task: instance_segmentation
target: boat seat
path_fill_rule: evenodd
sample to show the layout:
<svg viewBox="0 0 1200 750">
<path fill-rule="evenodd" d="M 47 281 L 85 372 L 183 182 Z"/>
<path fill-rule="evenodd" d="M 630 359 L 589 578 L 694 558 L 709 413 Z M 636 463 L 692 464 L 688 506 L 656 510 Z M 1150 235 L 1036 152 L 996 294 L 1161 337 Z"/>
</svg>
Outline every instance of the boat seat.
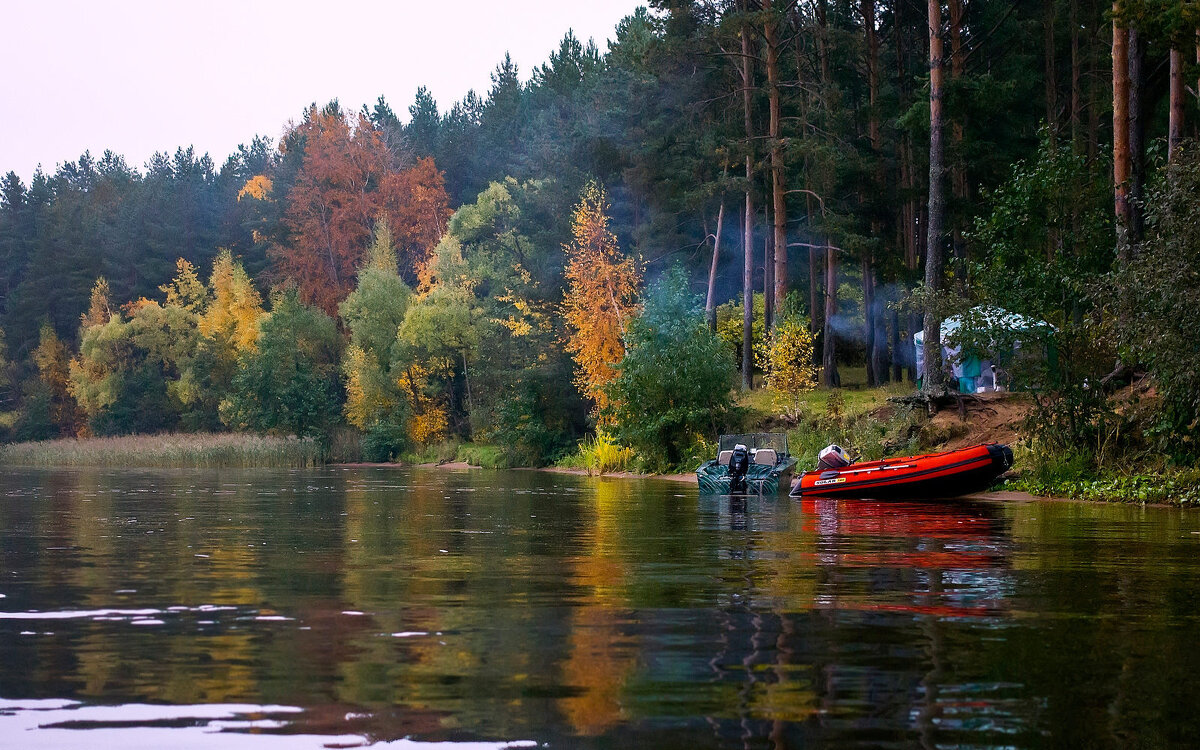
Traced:
<svg viewBox="0 0 1200 750">
<path fill-rule="evenodd" d="M 728 466 L 730 462 L 732 455 L 733 450 L 724 450 L 719 452 L 718 459 L 717 458 L 718 465 L 724 466 Z"/>
<path fill-rule="evenodd" d="M 757 449 L 754 455 L 754 463 L 760 465 L 773 466 L 777 463 L 778 459 L 777 451 L 773 449 Z"/>
</svg>

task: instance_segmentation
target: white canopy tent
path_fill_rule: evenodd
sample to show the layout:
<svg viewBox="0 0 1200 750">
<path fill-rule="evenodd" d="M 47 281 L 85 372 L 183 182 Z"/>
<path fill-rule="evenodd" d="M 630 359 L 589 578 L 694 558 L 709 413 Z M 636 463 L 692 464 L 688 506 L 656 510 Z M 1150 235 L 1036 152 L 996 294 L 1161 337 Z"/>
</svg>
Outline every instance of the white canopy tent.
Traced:
<svg viewBox="0 0 1200 750">
<path fill-rule="evenodd" d="M 1030 317 L 1011 312 L 993 305 L 981 305 L 972 309 L 965 315 L 957 315 L 946 318 L 940 326 L 943 360 L 950 364 L 961 392 L 971 393 L 999 389 L 993 378 L 992 361 L 969 355 L 964 356 L 955 335 L 966 326 L 971 330 L 993 331 L 1006 330 L 1017 334 L 1048 328 L 1049 324 Z M 915 361 L 918 378 L 924 378 L 924 340 L 923 331 L 917 331 L 913 337 Z M 1021 335 L 1013 335 L 1013 350 L 1019 350 L 1021 343 Z"/>
</svg>

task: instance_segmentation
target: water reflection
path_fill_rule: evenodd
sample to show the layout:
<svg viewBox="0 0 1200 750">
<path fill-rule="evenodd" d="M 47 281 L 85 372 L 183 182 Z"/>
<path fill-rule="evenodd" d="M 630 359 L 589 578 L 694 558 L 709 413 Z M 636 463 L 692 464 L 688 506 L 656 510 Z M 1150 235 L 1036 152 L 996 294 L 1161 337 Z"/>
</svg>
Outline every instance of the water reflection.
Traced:
<svg viewBox="0 0 1200 750">
<path fill-rule="evenodd" d="M 702 497 L 683 484 L 518 473 L 355 470 L 296 472 L 2 472 L 0 491 L 0 699 L 0 746 L 20 731 L 23 746 L 74 744 L 126 746 L 145 737 L 203 745 L 220 733 L 247 747 L 424 742 L 539 742 L 555 747 L 997 746 L 1186 744 L 1200 726 L 1186 697 L 1195 680 L 1200 522 L 1174 510 L 1062 504 L 912 503 Z"/>
</svg>

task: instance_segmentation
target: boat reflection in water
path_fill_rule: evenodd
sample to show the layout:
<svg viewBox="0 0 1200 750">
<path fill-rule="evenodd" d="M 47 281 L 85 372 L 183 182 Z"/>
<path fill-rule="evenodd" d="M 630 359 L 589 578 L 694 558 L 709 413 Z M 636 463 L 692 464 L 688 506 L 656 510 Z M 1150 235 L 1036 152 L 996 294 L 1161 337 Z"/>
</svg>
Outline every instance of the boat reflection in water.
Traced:
<svg viewBox="0 0 1200 750">
<path fill-rule="evenodd" d="M 834 569 L 842 582 L 855 582 L 854 570 L 869 569 L 871 586 L 859 597 L 830 581 L 829 594 L 820 594 L 816 606 L 948 616 L 989 616 L 1003 613 L 1005 596 L 1012 592 L 1011 578 L 1004 571 L 1011 553 L 1011 543 L 1005 539 L 995 504 L 961 502 L 905 503 L 817 498 L 802 501 L 807 528 L 817 533 L 822 541 L 816 563 Z M 878 594 L 885 578 L 889 578 L 886 588 L 905 595 L 881 601 Z"/>
<path fill-rule="evenodd" d="M 1013 695 L 1014 686 L 973 679 L 960 683 L 944 665 L 966 662 L 964 634 L 1001 628 L 1009 615 L 1009 599 L 1013 592 L 1012 547 L 1000 506 L 986 503 L 882 502 L 818 498 L 796 501 L 731 498 L 715 508 L 730 545 L 720 552 L 722 575 L 733 579 L 733 567 L 741 567 L 745 593 L 731 595 L 719 615 L 719 645 L 710 662 L 715 681 L 738 685 L 725 714 L 709 716 L 709 724 L 723 746 L 741 737 L 767 737 L 784 744 L 829 741 L 837 745 L 966 742 L 983 746 L 1037 732 L 1033 725 L 1040 703 Z"/>
</svg>

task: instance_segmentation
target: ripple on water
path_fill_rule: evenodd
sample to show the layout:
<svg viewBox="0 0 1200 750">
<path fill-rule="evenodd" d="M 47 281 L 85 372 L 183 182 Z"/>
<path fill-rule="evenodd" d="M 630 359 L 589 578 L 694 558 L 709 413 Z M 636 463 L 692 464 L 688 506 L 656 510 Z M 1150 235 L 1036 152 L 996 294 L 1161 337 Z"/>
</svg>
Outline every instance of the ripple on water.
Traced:
<svg viewBox="0 0 1200 750">
<path fill-rule="evenodd" d="M 0 737 L 20 737 L 22 750 L 49 750 L 77 746 L 120 747 L 124 749 L 209 748 L 215 745 L 228 749 L 279 750 L 370 747 L 403 750 L 503 750 L 538 747 L 535 741 L 424 742 L 405 739 L 375 742 L 369 735 L 349 732 L 331 735 L 305 734 L 304 729 L 305 709 L 296 706 L 243 704 L 156 705 L 145 704 L 93 705 L 62 699 L 0 699 Z M 351 713 L 344 716 L 347 724 L 367 724 L 374 716 L 368 713 Z"/>
</svg>

